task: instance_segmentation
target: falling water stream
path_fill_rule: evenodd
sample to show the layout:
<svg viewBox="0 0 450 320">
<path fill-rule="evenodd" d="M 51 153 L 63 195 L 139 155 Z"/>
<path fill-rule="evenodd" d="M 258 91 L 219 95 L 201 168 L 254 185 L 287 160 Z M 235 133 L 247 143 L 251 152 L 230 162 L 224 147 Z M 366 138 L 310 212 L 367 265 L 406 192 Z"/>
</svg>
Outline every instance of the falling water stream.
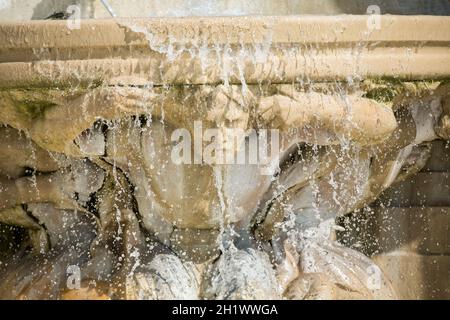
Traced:
<svg viewBox="0 0 450 320">
<path fill-rule="evenodd" d="M 435 130 L 445 111 L 442 102 L 448 93 L 445 83 L 435 83 L 420 93 L 421 101 L 410 100 L 407 89 L 398 104 L 369 96 L 384 83 L 364 79 L 362 64 L 371 44 L 372 30 L 334 52 L 333 42 L 348 31 L 343 23 L 318 44 L 310 40 L 293 44 L 289 38 L 321 31 L 321 25 L 290 31 L 283 41 L 276 41 L 281 17 L 234 17 L 198 18 L 194 24 L 189 16 L 170 20 L 118 19 L 116 26 L 123 34 L 135 65 L 114 69 L 115 64 L 128 62 L 118 54 L 123 48 L 108 48 L 112 79 L 81 85 L 87 75 L 66 69 L 50 58 L 54 53 L 48 48 L 32 49 L 38 76 L 44 76 L 51 67 L 62 77 L 69 73 L 78 77 L 74 84 L 38 91 L 15 89 L 0 98 L 19 109 L 17 118 L 0 115 L 0 144 L 7 152 L 0 156 L 0 223 L 14 226 L 19 238 L 5 259 L 0 256 L 0 298 L 51 299 L 271 299 L 397 298 L 397 292 L 372 258 L 339 242 L 338 235 L 346 230 L 338 223 L 342 218 L 368 211 L 380 195 L 393 184 L 420 171 L 430 156 L 430 143 L 444 136 Z M 325 56 L 335 57 L 340 54 L 342 64 L 353 66 L 344 80 L 320 81 L 316 78 Z M 195 16 L 208 15 L 216 8 L 193 6 Z M 236 19 L 229 32 L 223 28 L 227 19 Z M 245 152 L 245 163 L 237 163 L 241 147 Z M 224 13 L 234 16 L 242 15 L 239 8 Z M 133 48 L 140 39 L 145 39 L 147 46 Z M 301 64 L 306 72 L 297 76 L 295 71 Z M 152 68 L 143 68 L 144 59 Z M 113 17 L 114 8 L 106 3 Z M 186 15 L 175 10 L 173 16 Z M 234 161 L 227 162 L 228 151 Z"/>
</svg>

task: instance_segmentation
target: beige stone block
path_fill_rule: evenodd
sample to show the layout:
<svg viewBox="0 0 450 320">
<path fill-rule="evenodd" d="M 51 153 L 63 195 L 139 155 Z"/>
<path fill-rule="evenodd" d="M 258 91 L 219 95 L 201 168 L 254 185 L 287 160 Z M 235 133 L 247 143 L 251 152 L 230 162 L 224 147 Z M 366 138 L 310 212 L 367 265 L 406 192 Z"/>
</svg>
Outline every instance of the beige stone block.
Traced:
<svg viewBox="0 0 450 320">
<path fill-rule="evenodd" d="M 374 257 L 375 261 L 392 283 L 400 299 L 450 299 L 450 256 L 432 256 L 420 255 L 405 251 L 398 251 L 387 254 L 379 255 Z"/>
<path fill-rule="evenodd" d="M 412 241 L 411 244 L 412 249 L 420 253 L 427 254 L 445 254 L 450 255 L 450 208 L 436 208 L 427 208 L 423 209 L 419 208 L 410 209 L 411 215 L 409 219 L 410 237 Z"/>
<path fill-rule="evenodd" d="M 450 173 L 444 173 L 432 172 L 428 173 L 422 172 L 413 177 L 413 187 L 410 202 L 411 206 L 450 206 Z"/>
<path fill-rule="evenodd" d="M 379 208 L 376 215 L 376 222 L 372 231 L 375 233 L 375 237 L 378 238 L 378 252 L 387 252 L 401 248 L 424 254 L 450 254 L 450 208 L 446 207 L 431 207 L 429 208 L 387 208 L 383 209 Z"/>
<path fill-rule="evenodd" d="M 383 204 L 384 206 L 391 207 L 407 207 L 411 206 L 411 195 L 413 191 L 413 186 L 411 183 L 411 177 L 401 182 L 395 184 L 383 192 L 378 201 L 378 202 Z"/>
<path fill-rule="evenodd" d="M 375 222 L 372 231 L 378 243 L 377 252 L 387 252 L 401 248 L 409 248 L 411 239 L 410 228 L 410 224 L 411 210 L 407 208 L 379 208 L 374 217 Z"/>
<path fill-rule="evenodd" d="M 437 140 L 432 142 L 432 147 L 431 156 L 427 163 L 423 169 L 423 171 L 440 172 L 450 172 L 450 143 L 441 140 Z"/>
<path fill-rule="evenodd" d="M 450 206 L 450 172 L 420 172 L 420 173 L 399 183 L 395 184 L 384 192 L 380 198 L 380 202 L 386 206 L 390 207 L 433 206 Z"/>
<path fill-rule="evenodd" d="M 379 207 L 374 209 L 374 213 L 368 215 L 360 214 L 349 217 L 349 220 L 345 223 L 346 231 L 339 234 L 340 239 L 345 244 L 360 250 L 369 255 L 376 253 L 386 253 L 398 250 L 404 250 L 427 255 L 434 254 L 443 254 L 450 255 L 450 207 L 434 207 L 424 208 L 420 207 L 404 208 L 383 208 Z"/>
</svg>

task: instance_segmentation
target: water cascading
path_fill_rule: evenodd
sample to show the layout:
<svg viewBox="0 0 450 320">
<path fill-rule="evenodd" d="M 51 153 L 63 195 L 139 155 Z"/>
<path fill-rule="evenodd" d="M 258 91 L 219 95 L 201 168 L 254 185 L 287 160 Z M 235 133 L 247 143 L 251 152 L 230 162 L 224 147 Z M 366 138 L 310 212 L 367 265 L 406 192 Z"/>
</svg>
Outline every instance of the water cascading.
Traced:
<svg viewBox="0 0 450 320">
<path fill-rule="evenodd" d="M 430 141 L 449 139 L 450 87 L 444 79 L 450 75 L 449 50 L 449 18 L 426 17 L 421 22 L 404 16 L 381 16 L 382 29 L 368 29 L 367 16 L 268 16 L 82 20 L 79 28 L 67 28 L 65 21 L 41 21 L 18 23 L 0 23 L 0 148 L 0 224 L 11 226 L 5 236 L 11 245 L 0 258 L 0 299 L 393 299 L 400 297 L 386 272 L 371 258 L 336 239 L 346 229 L 335 220 L 367 210 L 390 186 L 413 176 L 424 167 L 431 154 Z M 428 53 L 443 64 L 425 66 Z"/>
</svg>

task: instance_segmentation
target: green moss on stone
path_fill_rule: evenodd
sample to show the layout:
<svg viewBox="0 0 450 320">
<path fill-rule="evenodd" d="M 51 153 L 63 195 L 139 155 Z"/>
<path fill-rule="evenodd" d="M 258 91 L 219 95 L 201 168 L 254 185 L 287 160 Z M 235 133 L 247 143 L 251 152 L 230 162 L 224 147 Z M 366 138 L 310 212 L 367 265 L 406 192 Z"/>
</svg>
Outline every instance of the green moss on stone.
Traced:
<svg viewBox="0 0 450 320">
<path fill-rule="evenodd" d="M 46 109 L 50 108 L 51 107 L 56 106 L 56 103 L 50 102 L 51 101 L 39 100 L 25 100 L 21 101 L 16 101 L 16 106 L 20 113 L 32 119 L 35 119 L 43 116 Z"/>
<path fill-rule="evenodd" d="M 420 96 L 436 88 L 442 82 L 438 81 L 408 81 L 392 80 L 381 79 L 377 80 L 368 80 L 364 81 L 363 88 L 366 92 L 364 97 L 388 104 L 392 103 L 397 98 L 403 96 Z"/>
<path fill-rule="evenodd" d="M 376 100 L 376 101 L 385 103 L 392 102 L 395 97 L 398 93 L 397 90 L 391 88 L 383 87 L 379 87 L 371 90 L 366 93 L 365 97 L 371 99 Z"/>
</svg>

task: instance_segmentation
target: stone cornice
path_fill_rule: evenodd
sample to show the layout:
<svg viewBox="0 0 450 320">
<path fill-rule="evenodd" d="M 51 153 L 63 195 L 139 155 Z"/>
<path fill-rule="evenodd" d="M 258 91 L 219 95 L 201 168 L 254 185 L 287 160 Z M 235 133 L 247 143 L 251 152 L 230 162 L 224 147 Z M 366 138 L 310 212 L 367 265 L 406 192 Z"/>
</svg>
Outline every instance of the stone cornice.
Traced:
<svg viewBox="0 0 450 320">
<path fill-rule="evenodd" d="M 297 81 L 344 81 L 349 79 L 392 78 L 403 80 L 443 79 L 450 77 L 450 17 L 420 16 L 380 16 L 380 30 L 369 30 L 367 24 L 368 16 L 335 16 L 242 17 L 204 18 L 163 18 L 100 20 L 82 20 L 80 29 L 71 30 L 67 28 L 66 21 L 38 21 L 0 24 L 0 88 L 27 87 L 60 87 L 96 83 L 134 85 L 168 85 L 234 83 L 241 84 L 244 80 L 248 85 L 262 82 L 281 83 L 291 83 Z"/>
</svg>

